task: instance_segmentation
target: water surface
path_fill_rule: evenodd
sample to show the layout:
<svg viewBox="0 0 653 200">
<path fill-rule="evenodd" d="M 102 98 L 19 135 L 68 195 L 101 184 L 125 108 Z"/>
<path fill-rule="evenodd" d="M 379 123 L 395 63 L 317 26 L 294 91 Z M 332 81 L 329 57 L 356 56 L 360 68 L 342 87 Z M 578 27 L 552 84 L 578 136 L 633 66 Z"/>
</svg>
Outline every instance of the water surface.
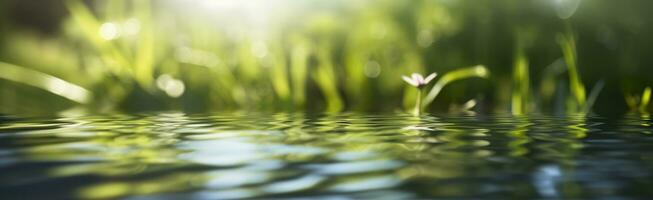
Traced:
<svg viewBox="0 0 653 200">
<path fill-rule="evenodd" d="M 653 196 L 653 137 L 652 119 L 638 117 L 619 118 L 530 116 L 526 117 L 491 116 L 432 116 L 340 114 L 336 115 L 276 114 L 239 114 L 189 115 L 178 113 L 156 113 L 136 115 L 115 115 L 57 118 L 0 118 L 0 199 L 54 199 L 89 198 L 150 199 L 154 198 L 187 199 L 286 198 L 304 197 L 332 199 L 492 198 L 610 198 L 635 199 Z"/>
</svg>

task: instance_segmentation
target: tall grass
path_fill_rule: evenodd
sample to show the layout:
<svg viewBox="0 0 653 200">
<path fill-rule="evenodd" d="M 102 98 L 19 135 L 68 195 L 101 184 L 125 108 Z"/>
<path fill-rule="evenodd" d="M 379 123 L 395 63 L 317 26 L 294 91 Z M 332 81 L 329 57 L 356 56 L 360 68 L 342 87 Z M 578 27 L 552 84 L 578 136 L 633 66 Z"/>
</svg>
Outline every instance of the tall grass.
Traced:
<svg viewBox="0 0 653 200">
<path fill-rule="evenodd" d="M 440 93 L 444 87 L 451 83 L 455 81 L 476 77 L 481 78 L 489 78 L 489 71 L 485 66 L 481 65 L 480 65 L 459 69 L 449 72 L 440 77 L 424 98 L 421 105 L 424 108 L 428 107 L 435 99 Z"/>
<path fill-rule="evenodd" d="M 567 112 L 573 114 L 579 113 L 582 114 L 589 114 L 595 102 L 603 88 L 605 83 L 603 80 L 596 83 L 592 89 L 591 93 L 587 97 L 584 84 L 582 83 L 580 75 L 577 68 L 577 57 L 575 37 L 571 31 L 567 31 L 566 33 L 557 35 L 557 39 L 562 51 L 563 56 L 569 75 L 569 88 L 572 98 L 567 100 Z"/>
<path fill-rule="evenodd" d="M 2 73 L 0 73 L 0 78 L 35 87 L 47 91 L 80 104 L 85 104 L 90 102 L 92 97 L 92 93 L 84 88 L 53 76 L 27 68 L 7 63 L 0 62 L 0 69 L 2 69 Z"/>
<path fill-rule="evenodd" d="M 530 88 L 530 84 L 528 60 L 525 54 L 523 45 L 523 41 L 518 37 L 515 50 L 513 68 L 513 85 L 511 101 L 511 110 L 512 114 L 517 115 L 522 115 L 528 112 L 529 104 Z"/>
<path fill-rule="evenodd" d="M 121 77 L 130 77 L 133 73 L 133 69 L 128 67 L 132 65 L 131 64 L 125 55 L 118 48 L 114 43 L 105 40 L 98 34 L 98 30 L 100 30 L 101 22 L 94 16 L 89 8 L 80 0 L 66 0 L 65 4 L 69 11 L 70 11 L 71 17 L 76 23 L 78 28 L 82 31 L 83 35 L 88 42 L 89 43 L 94 46 L 100 56 L 116 76 Z"/>
<path fill-rule="evenodd" d="M 651 91 L 651 87 L 646 87 L 641 97 L 640 104 L 639 108 L 640 112 L 644 113 L 648 113 L 648 111 L 647 109 L 650 103 L 652 90 Z"/>
<path fill-rule="evenodd" d="M 641 95 L 632 95 L 626 94 L 625 96 L 625 100 L 630 109 L 631 112 L 638 112 L 642 114 L 647 114 L 650 112 L 649 109 L 650 102 L 652 93 L 652 91 L 651 87 L 647 87 L 643 90 Z"/>
<path fill-rule="evenodd" d="M 290 62 L 290 78 L 292 85 L 292 98 L 294 106 L 303 109 L 306 103 L 306 99 L 305 95 L 306 89 L 308 61 L 310 52 L 308 41 L 304 38 L 296 35 L 291 38 L 292 44 L 291 43 Z"/>
<path fill-rule="evenodd" d="M 30 36 L 19 31 L 0 32 L 0 61 L 1 79 L 39 88 L 85 106 L 128 110 L 141 107 L 151 109 L 230 110 L 238 109 L 253 110 L 267 109 L 325 111 L 337 112 L 346 110 L 365 111 L 394 111 L 401 107 L 408 108 L 419 99 L 423 108 L 433 105 L 443 89 L 452 82 L 470 78 L 488 78 L 492 68 L 493 79 L 484 83 L 496 90 L 490 101 L 470 101 L 482 104 L 511 105 L 500 111 L 520 115 L 536 110 L 537 93 L 533 91 L 538 79 L 530 79 L 542 60 L 552 59 L 546 53 L 540 58 L 527 56 L 523 39 L 514 34 L 496 35 L 492 30 L 507 28 L 501 23 L 485 17 L 515 10 L 499 6 L 500 12 L 484 7 L 492 3 L 446 3 L 435 1 L 404 2 L 400 1 L 325 3 L 315 6 L 305 2 L 294 2 L 307 10 L 265 18 L 269 23 L 249 23 L 246 14 L 242 12 L 230 16 L 198 5 L 180 4 L 176 1 L 128 0 L 99 1 L 65 0 L 64 5 L 69 14 L 62 23 L 60 32 L 45 36 Z M 599 94 L 601 81 L 588 95 L 580 75 L 575 36 L 569 31 L 556 38 L 567 70 L 568 94 L 554 93 L 562 83 L 556 81 L 563 72 L 549 73 L 541 84 L 549 98 L 564 96 L 568 113 L 587 113 Z M 400 75 L 415 72 L 440 72 L 437 82 L 419 98 L 414 90 L 406 90 Z M 439 98 L 437 103 L 450 104 L 470 100 L 469 93 L 461 89 L 447 94 L 451 98 Z M 511 39 L 517 41 L 514 51 L 495 50 Z M 44 80 L 55 80 L 70 93 L 56 90 L 46 85 Z M 638 110 L 646 110 L 649 99 L 642 95 Z M 529 55 L 540 56 L 536 48 L 529 48 Z M 467 66 L 471 63 L 485 64 L 455 69 L 449 66 Z M 523 5 L 519 2 L 502 2 L 498 5 Z M 111 37 L 102 36 L 102 30 L 108 30 Z M 0 99 L 20 98 L 4 94 Z M 540 37 L 547 45 L 556 43 Z M 502 70 L 502 66 L 509 67 L 512 62 L 512 70 Z M 287 22 L 274 21 L 285 16 Z M 509 91 L 513 92 L 506 95 L 498 91 Z M 262 11 L 274 12 L 272 7 Z M 12 85 L 0 85 L 3 89 Z"/>
<path fill-rule="evenodd" d="M 586 104 L 586 94 L 585 87 L 581 80 L 580 75 L 577 68 L 577 58 L 576 45 L 574 37 L 571 32 L 568 32 L 564 34 L 558 34 L 557 37 L 558 42 L 562 51 L 563 57 L 568 70 L 569 78 L 569 89 L 571 93 L 572 99 L 567 100 L 567 110 L 573 112 L 580 112 Z"/>
<path fill-rule="evenodd" d="M 148 90 L 152 90 L 154 68 L 155 64 L 155 45 L 154 24 L 152 21 L 152 15 L 150 1 L 146 0 L 142 0 L 138 1 L 134 1 L 134 8 L 137 12 L 135 14 L 140 23 L 140 30 L 136 49 L 136 54 L 133 62 L 135 78 L 141 86 Z"/>
<path fill-rule="evenodd" d="M 321 44 L 326 46 L 321 48 L 317 51 L 317 58 L 318 64 L 317 68 L 312 75 L 313 78 L 316 82 L 325 97 L 326 103 L 326 110 L 332 112 L 337 112 L 342 110 L 344 106 L 338 90 L 338 82 L 336 73 L 334 67 L 333 62 L 333 58 L 331 54 L 331 47 L 328 47 L 328 44 Z"/>
</svg>

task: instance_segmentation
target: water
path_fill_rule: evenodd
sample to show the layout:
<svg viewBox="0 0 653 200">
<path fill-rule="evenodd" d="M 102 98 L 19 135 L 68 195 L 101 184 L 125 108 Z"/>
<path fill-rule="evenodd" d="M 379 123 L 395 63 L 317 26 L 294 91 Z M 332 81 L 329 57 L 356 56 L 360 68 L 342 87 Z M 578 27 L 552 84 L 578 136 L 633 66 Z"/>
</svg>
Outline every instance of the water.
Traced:
<svg viewBox="0 0 653 200">
<path fill-rule="evenodd" d="M 638 117 L 626 117 L 619 119 L 574 117 L 441 116 L 373 115 L 346 114 L 328 115 L 280 114 L 242 114 L 186 115 L 178 113 L 158 113 L 154 114 L 97 116 L 61 118 L 0 118 L 0 199 L 29 199 L 114 198 L 140 200 L 158 198 L 179 199 L 284 198 L 306 197 L 330 199 L 500 198 L 602 198 L 633 199 L 653 196 L 653 137 L 652 120 Z"/>
</svg>

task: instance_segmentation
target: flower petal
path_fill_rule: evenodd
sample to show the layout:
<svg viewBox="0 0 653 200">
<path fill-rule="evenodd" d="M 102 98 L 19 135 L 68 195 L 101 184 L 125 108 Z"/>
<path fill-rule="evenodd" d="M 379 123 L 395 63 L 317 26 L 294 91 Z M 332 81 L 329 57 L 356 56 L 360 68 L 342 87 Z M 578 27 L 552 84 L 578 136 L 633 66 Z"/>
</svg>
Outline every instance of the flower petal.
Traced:
<svg viewBox="0 0 653 200">
<path fill-rule="evenodd" d="M 427 84 L 434 79 L 437 75 L 437 73 L 431 73 L 431 74 L 427 76 L 424 80 L 424 84 Z"/>
<path fill-rule="evenodd" d="M 417 86 L 417 83 L 412 79 L 406 76 L 402 76 L 402 79 L 409 84 L 415 86 Z"/>
<path fill-rule="evenodd" d="M 422 75 L 417 73 L 413 73 L 412 76 L 412 78 L 418 85 L 423 83 L 423 77 Z"/>
</svg>

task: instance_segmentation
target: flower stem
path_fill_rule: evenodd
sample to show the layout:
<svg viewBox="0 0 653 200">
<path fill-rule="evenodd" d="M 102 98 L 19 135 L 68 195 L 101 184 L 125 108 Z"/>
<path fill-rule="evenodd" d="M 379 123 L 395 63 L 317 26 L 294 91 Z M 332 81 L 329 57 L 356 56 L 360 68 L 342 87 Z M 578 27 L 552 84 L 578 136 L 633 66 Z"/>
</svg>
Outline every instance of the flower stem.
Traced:
<svg viewBox="0 0 653 200">
<path fill-rule="evenodd" d="M 421 88 L 418 88 L 416 103 L 415 106 L 413 115 L 414 114 L 415 116 L 419 116 L 421 113 L 421 98 L 422 94 L 421 96 L 422 91 Z"/>
</svg>

